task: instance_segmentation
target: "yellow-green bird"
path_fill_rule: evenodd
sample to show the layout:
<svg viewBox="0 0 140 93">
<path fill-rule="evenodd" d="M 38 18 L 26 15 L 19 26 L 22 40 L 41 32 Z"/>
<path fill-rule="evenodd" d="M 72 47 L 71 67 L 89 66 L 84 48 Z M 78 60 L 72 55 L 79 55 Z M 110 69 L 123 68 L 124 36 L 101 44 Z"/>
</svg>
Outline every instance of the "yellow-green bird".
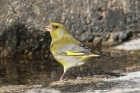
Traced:
<svg viewBox="0 0 140 93">
<path fill-rule="evenodd" d="M 63 77 L 67 70 L 73 67 L 81 66 L 81 65 L 85 64 L 85 62 L 93 57 L 101 56 L 91 51 L 91 49 L 90 49 L 86 46 L 77 40 L 71 35 L 70 34 L 68 30 L 67 31 L 66 27 L 59 23 L 51 23 L 50 25 L 46 26 L 45 25 L 45 29 L 49 32 L 50 32 L 51 37 L 52 39 L 50 47 L 50 49 L 54 57 L 59 63 L 63 65 L 64 69 L 64 71 L 60 79 L 61 81 L 63 78 Z"/>
</svg>

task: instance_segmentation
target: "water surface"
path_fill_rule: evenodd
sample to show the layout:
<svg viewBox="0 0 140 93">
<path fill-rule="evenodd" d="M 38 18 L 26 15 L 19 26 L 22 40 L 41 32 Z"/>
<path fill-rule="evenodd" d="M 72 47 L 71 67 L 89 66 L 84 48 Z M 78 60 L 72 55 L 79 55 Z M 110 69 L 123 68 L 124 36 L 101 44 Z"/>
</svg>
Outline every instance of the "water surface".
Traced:
<svg viewBox="0 0 140 93">
<path fill-rule="evenodd" d="M 46 57 L 44 56 L 46 55 L 37 55 L 39 56 L 29 57 L 25 57 L 7 58 L 1 58 L 0 61 L 0 85 L 7 85 L 11 84 L 15 85 L 33 85 L 37 84 L 46 85 L 54 81 L 58 81 L 61 76 L 63 72 L 63 69 L 62 65 L 55 61 L 55 60 L 52 56 Z M 118 77 L 122 74 L 119 74 L 123 72 L 135 71 L 140 70 L 140 56 L 138 55 L 131 55 L 126 54 L 128 55 L 114 56 L 106 56 L 98 58 L 94 58 L 88 62 L 84 65 L 82 67 L 81 77 L 88 77 L 96 75 L 101 75 L 101 74 L 105 75 L 109 75 L 113 76 Z M 79 69 L 77 68 L 73 68 L 68 71 L 67 72 L 64 78 L 67 79 L 74 79 L 78 76 L 79 72 Z"/>
</svg>

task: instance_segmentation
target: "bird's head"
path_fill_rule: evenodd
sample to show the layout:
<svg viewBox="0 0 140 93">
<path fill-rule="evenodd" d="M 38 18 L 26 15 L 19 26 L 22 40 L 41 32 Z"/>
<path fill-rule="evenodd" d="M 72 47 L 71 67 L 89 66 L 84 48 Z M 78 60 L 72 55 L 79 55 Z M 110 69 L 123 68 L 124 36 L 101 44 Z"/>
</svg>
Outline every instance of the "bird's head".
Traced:
<svg viewBox="0 0 140 93">
<path fill-rule="evenodd" d="M 46 26 L 45 25 L 45 29 L 49 32 L 50 32 L 50 34 L 52 38 L 52 40 L 57 40 L 63 36 L 65 34 L 70 33 L 68 31 L 62 24 L 58 23 L 51 23 L 50 25 Z"/>
</svg>

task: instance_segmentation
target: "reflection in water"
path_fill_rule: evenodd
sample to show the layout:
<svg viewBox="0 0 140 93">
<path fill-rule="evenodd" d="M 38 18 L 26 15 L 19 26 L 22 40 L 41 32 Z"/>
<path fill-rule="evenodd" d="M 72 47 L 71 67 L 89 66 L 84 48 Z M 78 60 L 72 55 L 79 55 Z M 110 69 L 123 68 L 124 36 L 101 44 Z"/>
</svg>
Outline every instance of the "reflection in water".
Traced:
<svg viewBox="0 0 140 93">
<path fill-rule="evenodd" d="M 59 80 L 60 77 L 63 72 L 63 67 L 53 59 L 53 57 L 48 58 L 48 57 L 41 56 L 37 57 L 38 56 L 31 58 L 24 58 L 6 59 L 0 59 L 0 82 L 1 86 L 3 84 L 41 84 L 43 85 L 48 84 L 53 81 Z M 98 58 L 94 58 L 89 62 L 83 66 L 82 67 L 82 72 L 81 76 L 83 77 L 96 75 L 101 74 L 106 74 L 113 75 L 117 76 L 118 75 L 113 73 L 116 73 L 118 71 L 128 71 L 139 70 L 140 68 L 140 62 L 139 64 L 140 57 L 135 55 L 134 56 L 130 55 L 129 56 L 127 55 L 128 56 L 116 57 L 108 57 Z M 71 78 L 76 78 L 78 74 L 78 69 L 76 68 L 72 68 L 66 74 L 64 78 L 73 79 Z"/>
<path fill-rule="evenodd" d="M 36 81 L 33 83 L 43 83 L 39 80 L 43 79 L 45 80 L 53 78 L 55 78 L 51 75 L 53 71 L 53 75 L 54 73 L 54 72 L 59 65 L 60 64 L 58 64 L 52 59 L 53 60 L 46 58 L 42 59 L 40 58 L 36 58 L 36 57 L 32 59 L 23 59 L 21 58 L 13 60 L 11 59 L 1 59 L 0 62 L 0 79 L 1 83 L 14 84 L 29 84 L 33 82 L 31 81 Z"/>
</svg>

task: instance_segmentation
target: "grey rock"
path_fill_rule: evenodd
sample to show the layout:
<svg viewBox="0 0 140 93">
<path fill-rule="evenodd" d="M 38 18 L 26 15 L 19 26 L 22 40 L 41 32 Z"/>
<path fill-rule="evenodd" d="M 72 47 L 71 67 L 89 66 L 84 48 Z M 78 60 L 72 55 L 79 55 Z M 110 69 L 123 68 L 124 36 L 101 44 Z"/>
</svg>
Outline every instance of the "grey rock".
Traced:
<svg viewBox="0 0 140 93">
<path fill-rule="evenodd" d="M 119 37 L 118 38 L 122 41 L 126 39 L 127 37 L 127 33 L 123 31 L 121 32 L 119 32 Z"/>
<path fill-rule="evenodd" d="M 54 89 L 40 88 L 33 88 L 35 89 L 31 89 L 23 93 L 62 93 L 58 90 Z"/>
<path fill-rule="evenodd" d="M 103 40 L 99 37 L 95 37 L 93 41 L 94 44 L 96 45 L 100 45 L 102 41 Z"/>
<path fill-rule="evenodd" d="M 114 41 L 118 41 L 119 37 L 119 33 L 117 32 L 113 33 L 111 33 L 111 38 L 109 39 L 112 39 Z"/>
<path fill-rule="evenodd" d="M 21 0 L 15 1 L 11 0 L 5 1 L 7 0 L 1 0 L 0 5 L 1 8 L 0 13 L 0 20 L 1 18 L 0 25 L 0 41 L 3 45 L 4 46 L 0 45 L 2 48 L 0 52 L 5 51 L 7 51 L 7 55 L 13 52 L 19 52 L 23 51 L 28 48 L 30 53 L 33 50 L 41 51 L 47 49 L 49 49 L 49 44 L 51 40 L 49 33 L 44 33 L 44 26 L 45 26 L 51 22 L 60 22 L 64 24 L 70 31 L 74 37 L 78 38 L 81 41 L 92 41 L 93 37 L 98 37 L 102 39 L 102 44 L 107 41 L 112 42 L 119 43 L 129 39 L 133 36 L 127 34 L 128 29 L 129 31 L 133 32 L 131 33 L 140 33 L 140 25 L 139 27 L 140 21 L 140 11 L 139 9 L 140 5 L 140 1 L 136 0 L 135 1 L 129 0 L 101 0 L 103 1 L 95 0 L 89 0 L 81 2 L 81 0 L 67 0 L 69 1 L 63 0 L 59 0 L 55 1 L 51 0 L 43 0 L 39 1 L 31 0 Z M 87 35 L 90 33 L 92 35 Z M 41 40 L 43 37 L 43 41 Z"/>
</svg>

